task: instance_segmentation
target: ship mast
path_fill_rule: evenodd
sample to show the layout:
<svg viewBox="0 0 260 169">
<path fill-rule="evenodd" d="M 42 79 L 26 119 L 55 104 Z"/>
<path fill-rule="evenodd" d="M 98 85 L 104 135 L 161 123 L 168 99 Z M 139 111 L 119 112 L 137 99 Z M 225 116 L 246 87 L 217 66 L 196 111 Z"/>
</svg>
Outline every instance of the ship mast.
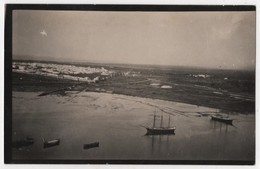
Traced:
<svg viewBox="0 0 260 169">
<path fill-rule="evenodd" d="M 155 123 L 156 113 L 154 111 L 154 117 L 153 124 L 153 128 L 155 128 Z"/>
<path fill-rule="evenodd" d="M 160 126 L 162 129 L 163 123 L 163 115 L 161 113 L 161 122 Z"/>
<path fill-rule="evenodd" d="M 170 128 L 170 115 L 169 115 L 168 128 Z"/>
</svg>

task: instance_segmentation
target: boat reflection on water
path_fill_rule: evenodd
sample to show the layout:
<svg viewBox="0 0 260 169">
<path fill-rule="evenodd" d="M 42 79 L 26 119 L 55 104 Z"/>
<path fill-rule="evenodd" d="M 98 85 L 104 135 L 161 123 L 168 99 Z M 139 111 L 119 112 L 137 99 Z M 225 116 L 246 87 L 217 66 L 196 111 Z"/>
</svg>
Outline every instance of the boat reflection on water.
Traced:
<svg viewBox="0 0 260 169">
<path fill-rule="evenodd" d="M 221 122 L 220 121 L 210 120 L 210 121 L 212 125 L 212 129 L 213 127 L 214 131 L 219 131 L 220 135 L 222 133 L 227 134 L 229 129 L 230 124 Z"/>
<path fill-rule="evenodd" d="M 152 154 L 164 153 L 168 153 L 170 150 L 170 137 L 173 137 L 173 135 L 149 135 L 149 136 L 151 139 L 151 148 Z"/>
</svg>

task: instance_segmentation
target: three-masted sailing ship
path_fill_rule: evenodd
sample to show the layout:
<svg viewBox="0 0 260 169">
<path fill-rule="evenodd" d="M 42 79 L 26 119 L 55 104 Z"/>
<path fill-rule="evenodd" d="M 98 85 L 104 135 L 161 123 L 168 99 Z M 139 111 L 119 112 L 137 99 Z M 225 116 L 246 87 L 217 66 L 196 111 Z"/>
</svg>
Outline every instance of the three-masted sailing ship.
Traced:
<svg viewBox="0 0 260 169">
<path fill-rule="evenodd" d="M 154 113 L 153 119 L 153 123 L 152 127 L 145 127 L 147 131 L 146 135 L 166 135 L 175 134 L 176 127 L 175 126 L 173 127 L 170 126 L 170 114 L 169 117 L 168 126 L 166 127 L 163 126 L 163 115 L 161 114 L 160 118 L 161 122 L 159 127 L 156 127 L 156 114 Z"/>
</svg>

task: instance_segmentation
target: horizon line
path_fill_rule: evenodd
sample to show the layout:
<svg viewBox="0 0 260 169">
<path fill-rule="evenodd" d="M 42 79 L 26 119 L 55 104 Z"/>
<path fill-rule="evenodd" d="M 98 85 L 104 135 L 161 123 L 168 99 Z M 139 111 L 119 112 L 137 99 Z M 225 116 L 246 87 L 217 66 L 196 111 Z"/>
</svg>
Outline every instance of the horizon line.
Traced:
<svg viewBox="0 0 260 169">
<path fill-rule="evenodd" d="M 81 60 L 77 61 L 72 61 L 66 60 L 62 61 L 54 60 L 50 60 L 32 59 L 21 59 L 23 58 L 16 59 L 12 58 L 12 61 L 27 61 L 44 62 L 48 62 L 63 63 L 80 64 L 88 63 L 91 64 L 103 64 L 120 65 L 137 65 L 142 66 L 140 65 L 149 66 L 157 66 L 174 67 L 179 67 L 199 69 L 203 69 L 220 70 L 233 70 L 244 71 L 248 71 L 252 72 L 253 70 L 255 73 L 256 69 L 257 68 L 247 69 L 241 69 L 224 68 L 220 66 L 221 67 L 206 67 L 198 66 L 180 65 L 176 65 L 158 64 L 152 64 L 146 63 L 148 64 L 142 63 L 117 63 L 109 62 L 103 61 L 105 62 L 97 61 L 90 61 L 92 60 L 86 61 Z M 16 56 L 18 56 L 17 54 Z M 256 65 L 255 66 L 256 68 Z"/>
</svg>

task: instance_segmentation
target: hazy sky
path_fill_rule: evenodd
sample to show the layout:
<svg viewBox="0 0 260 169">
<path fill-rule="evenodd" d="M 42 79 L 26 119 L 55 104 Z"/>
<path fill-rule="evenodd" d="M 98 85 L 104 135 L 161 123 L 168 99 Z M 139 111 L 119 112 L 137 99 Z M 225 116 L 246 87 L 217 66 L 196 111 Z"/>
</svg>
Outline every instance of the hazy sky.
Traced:
<svg viewBox="0 0 260 169">
<path fill-rule="evenodd" d="M 81 61 L 115 63 L 159 64 L 164 65 L 175 65 L 194 66 L 214 68 L 245 69 L 254 69 L 256 53 L 255 12 L 105 12 L 83 11 L 35 11 L 15 10 L 13 14 L 13 59 L 20 59 L 50 60 L 61 61 L 72 61 L 77 62 Z"/>
</svg>

